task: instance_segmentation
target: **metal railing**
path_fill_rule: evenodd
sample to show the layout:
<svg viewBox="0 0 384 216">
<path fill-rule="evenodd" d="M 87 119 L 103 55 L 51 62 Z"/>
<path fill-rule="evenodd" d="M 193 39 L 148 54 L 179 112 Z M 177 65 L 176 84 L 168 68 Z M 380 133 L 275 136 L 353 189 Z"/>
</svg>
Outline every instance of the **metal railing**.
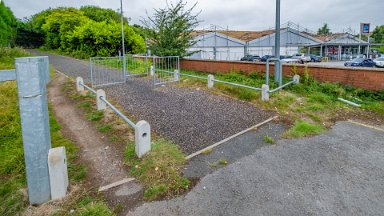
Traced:
<svg viewBox="0 0 384 216">
<path fill-rule="evenodd" d="M 153 58 L 152 56 L 151 74 L 153 77 L 153 85 L 156 86 L 179 81 L 180 62 L 178 56 L 172 56 L 160 57 L 154 56 Z"/>
<path fill-rule="evenodd" d="M 134 122 L 129 119 L 114 106 L 107 100 L 103 97 L 105 96 L 100 96 L 99 99 L 101 100 L 109 106 L 115 113 L 116 114 L 120 117 L 130 126 L 134 129 L 135 129 L 136 125 Z"/>
<path fill-rule="evenodd" d="M 86 85 L 81 77 L 76 77 L 76 88 L 78 92 L 82 92 L 86 89 L 95 94 L 96 98 L 97 110 L 105 110 L 107 106 L 126 123 L 135 130 L 135 149 L 136 155 L 140 158 L 149 151 L 150 151 L 151 147 L 150 125 L 145 121 L 140 121 L 136 124 L 128 118 L 112 104 L 107 100 L 105 92 L 101 89 L 96 90 Z"/>
</svg>

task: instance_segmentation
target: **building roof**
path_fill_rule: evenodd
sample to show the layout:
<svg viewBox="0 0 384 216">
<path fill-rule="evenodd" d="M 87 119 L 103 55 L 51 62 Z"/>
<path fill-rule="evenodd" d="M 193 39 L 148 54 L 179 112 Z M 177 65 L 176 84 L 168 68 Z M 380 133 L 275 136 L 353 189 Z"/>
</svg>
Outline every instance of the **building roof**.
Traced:
<svg viewBox="0 0 384 216">
<path fill-rule="evenodd" d="M 230 31 L 222 30 L 217 30 L 216 32 L 221 34 L 227 36 L 246 42 L 266 36 L 274 33 L 275 32 L 274 30 L 254 31 L 238 31 L 228 30 Z M 199 30 L 192 32 L 193 37 L 194 36 L 198 36 L 203 34 L 207 34 L 216 31 L 209 30 L 207 31 Z"/>
</svg>

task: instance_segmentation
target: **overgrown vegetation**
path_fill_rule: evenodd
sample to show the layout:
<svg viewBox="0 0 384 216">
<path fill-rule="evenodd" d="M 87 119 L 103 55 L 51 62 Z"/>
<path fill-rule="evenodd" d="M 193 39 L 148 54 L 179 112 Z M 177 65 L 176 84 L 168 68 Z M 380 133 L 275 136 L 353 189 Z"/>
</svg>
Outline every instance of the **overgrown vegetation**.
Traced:
<svg viewBox="0 0 384 216">
<path fill-rule="evenodd" d="M 283 118 L 294 125 L 294 129 L 287 135 L 290 137 L 297 137 L 316 134 L 331 126 L 341 115 L 340 119 L 344 119 L 347 114 L 349 117 L 364 116 L 368 113 L 372 116 L 378 115 L 384 118 L 384 91 L 371 91 L 355 88 L 349 85 L 343 85 L 336 83 L 320 83 L 314 80 L 309 74 L 309 69 L 305 68 L 304 72 L 301 76 L 300 84 L 292 85 L 280 92 L 271 94 L 269 102 L 262 102 L 260 92 L 238 87 L 230 86 L 225 84 L 215 83 L 215 88 L 206 90 L 214 93 L 230 95 L 236 98 L 254 103 L 261 107 L 278 112 Z M 263 74 L 254 72 L 247 75 L 237 72 L 232 72 L 227 74 L 215 74 L 215 79 L 237 83 L 260 88 L 265 82 L 265 75 Z M 182 76 L 182 82 L 178 85 L 184 85 L 195 88 L 206 88 L 206 81 L 198 79 Z M 361 108 L 356 108 L 339 101 L 338 101 L 339 96 L 363 105 Z M 207 77 L 207 74 L 188 71 L 181 71 L 184 73 Z M 271 78 L 269 84 L 271 89 L 277 87 Z M 292 79 L 285 76 L 284 83 Z M 305 130 L 309 128 L 314 130 Z"/>
<path fill-rule="evenodd" d="M 2 101 L 0 104 L 0 193 L 0 215 L 18 215 L 22 213 L 28 205 L 28 200 L 26 194 L 26 186 L 25 167 L 24 160 L 20 118 L 18 104 L 17 88 L 15 80 L 7 82 L 0 83 L 0 97 Z M 68 140 L 62 137 L 60 130 L 60 125 L 50 113 L 50 122 L 52 147 L 65 146 L 67 155 L 69 176 L 71 185 L 81 184 L 85 177 L 86 173 L 86 169 L 76 161 L 78 148 Z M 72 192 L 76 199 L 64 201 L 56 206 L 58 212 L 62 215 L 68 214 L 70 209 L 75 209 L 75 215 L 86 215 L 81 212 L 91 211 L 97 206 L 105 211 L 109 211 L 96 194 L 91 195 L 93 197 L 87 205 L 80 205 L 76 202 L 81 200 L 83 196 L 87 196 L 90 192 Z M 27 56 L 28 54 L 19 49 L 3 49 L 0 49 L 0 70 L 5 69 L 14 68 L 14 58 L 17 57 Z"/>
<path fill-rule="evenodd" d="M 11 10 L 7 7 L 6 7 L 4 2 L 0 1 L 0 47 L 13 46 L 15 45 L 16 31 L 17 22 Z"/>
<path fill-rule="evenodd" d="M 104 112 L 96 111 L 95 106 L 94 95 L 90 94 L 81 95 L 76 93 L 74 87 L 74 82 L 70 81 L 65 84 L 64 90 L 76 101 L 78 107 L 84 110 L 86 117 L 93 122 L 98 129 L 107 136 L 110 141 L 116 144 L 125 146 L 125 156 L 127 164 L 130 168 L 130 174 L 138 179 L 145 186 L 144 198 L 147 200 L 154 200 L 166 197 L 171 197 L 182 193 L 189 189 L 190 181 L 186 178 L 181 175 L 181 169 L 186 161 L 185 156 L 176 145 L 152 134 L 152 148 L 150 152 L 140 159 L 135 155 L 134 131 L 130 128 L 118 117 L 108 110 Z M 131 120 L 136 120 L 132 117 L 128 116 Z"/>
<path fill-rule="evenodd" d="M 52 9 L 48 9 L 36 14 L 29 18 L 18 23 L 18 43 L 23 46 L 30 47 L 38 47 L 44 44 L 44 49 L 51 50 L 56 50 L 64 54 L 74 56 L 80 58 L 87 58 L 91 56 L 116 56 L 121 49 L 121 31 L 120 14 L 110 9 L 105 9 L 94 6 L 84 6 L 79 9 L 62 7 Z M 141 53 L 145 51 L 145 43 L 137 28 L 129 25 L 125 19 L 124 27 L 126 53 Z M 38 42 L 34 41 L 31 45 L 30 40 L 41 38 Z"/>
</svg>

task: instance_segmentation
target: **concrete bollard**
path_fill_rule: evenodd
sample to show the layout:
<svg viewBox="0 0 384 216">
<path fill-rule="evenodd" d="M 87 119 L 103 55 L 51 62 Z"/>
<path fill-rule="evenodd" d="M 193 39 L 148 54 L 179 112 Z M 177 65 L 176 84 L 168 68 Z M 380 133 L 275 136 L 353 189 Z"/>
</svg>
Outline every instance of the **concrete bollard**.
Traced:
<svg viewBox="0 0 384 216">
<path fill-rule="evenodd" d="M 96 91 L 96 98 L 97 110 L 105 110 L 106 108 L 106 103 L 99 98 L 102 97 L 105 99 L 106 99 L 106 95 L 104 90 L 100 89 Z"/>
<path fill-rule="evenodd" d="M 66 195 L 67 190 L 69 182 L 68 180 L 67 161 L 65 147 L 56 147 L 58 148 L 53 148 L 49 150 L 48 157 L 48 162 L 49 174 L 51 194 L 51 199 L 54 200 L 64 198 Z"/>
<path fill-rule="evenodd" d="M 269 99 L 269 85 L 263 84 L 262 87 L 262 101 L 268 101 Z"/>
<path fill-rule="evenodd" d="M 84 92 L 84 86 L 80 85 L 80 83 L 84 84 L 83 79 L 82 77 L 77 77 L 76 80 L 76 88 L 77 92 Z"/>
<path fill-rule="evenodd" d="M 150 76 L 154 76 L 155 70 L 153 65 L 151 65 L 150 68 Z"/>
<path fill-rule="evenodd" d="M 208 75 L 208 88 L 213 88 L 214 86 L 214 75 Z"/>
<path fill-rule="evenodd" d="M 296 84 L 300 83 L 300 76 L 298 75 L 294 75 L 293 80 Z"/>
<path fill-rule="evenodd" d="M 175 70 L 174 73 L 174 80 L 176 81 L 180 81 L 180 74 L 179 70 Z"/>
<path fill-rule="evenodd" d="M 135 129 L 135 149 L 136 155 L 140 158 L 148 152 L 150 151 L 151 147 L 151 137 L 150 126 L 148 122 L 142 120 L 137 123 Z"/>
</svg>

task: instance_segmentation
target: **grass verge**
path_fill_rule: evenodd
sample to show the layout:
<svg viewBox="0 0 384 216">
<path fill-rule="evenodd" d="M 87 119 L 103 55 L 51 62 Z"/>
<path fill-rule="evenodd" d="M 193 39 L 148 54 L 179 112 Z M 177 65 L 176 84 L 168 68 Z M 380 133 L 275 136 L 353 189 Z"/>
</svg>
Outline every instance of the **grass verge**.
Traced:
<svg viewBox="0 0 384 216">
<path fill-rule="evenodd" d="M 182 79 L 179 85 L 192 88 L 202 88 L 213 93 L 227 95 L 241 100 L 248 101 L 264 109 L 277 112 L 281 117 L 294 127 L 301 124 L 297 120 L 321 127 L 326 128 L 330 127 L 336 120 L 357 117 L 374 119 L 378 117 L 384 120 L 384 91 L 369 91 L 335 83 L 319 83 L 312 78 L 306 69 L 306 73 L 302 76 L 300 84 L 292 85 L 277 93 L 271 94 L 269 102 L 261 102 L 261 92 L 251 90 L 219 83 L 215 83 L 215 88 L 207 89 L 207 81 L 189 77 L 181 76 Z M 265 82 L 265 75 L 263 74 L 254 72 L 247 75 L 237 72 L 233 72 L 226 74 L 215 74 L 215 79 L 237 83 L 255 87 L 261 87 Z M 356 108 L 337 100 L 340 97 L 362 104 L 362 108 Z M 209 76 L 207 74 L 190 71 L 182 71 L 182 73 L 205 77 Z M 277 86 L 270 77 L 270 90 Z M 284 77 L 284 84 L 293 78 L 288 77 Z M 309 131 L 305 136 L 311 134 Z"/>
<path fill-rule="evenodd" d="M 0 215 L 21 215 L 25 210 L 37 212 L 41 211 L 33 207 L 28 207 L 27 187 L 26 182 L 24 158 L 19 109 L 18 105 L 17 86 L 15 81 L 0 83 L 0 97 L 3 101 L 0 104 L 0 194 Z M 86 169 L 77 161 L 78 155 L 78 148 L 71 142 L 63 137 L 60 132 L 60 126 L 50 112 L 50 126 L 52 147 L 65 146 L 68 160 L 68 169 L 70 182 L 72 186 L 82 185 L 86 175 Z M 70 199 L 58 203 L 56 207 L 45 213 L 50 214 L 55 214 L 60 211 L 61 213 L 56 215 L 64 215 L 69 212 L 69 208 L 74 210 L 73 215 L 87 215 L 82 213 L 92 209 L 96 206 L 105 210 L 109 211 L 100 198 L 93 193 L 91 202 L 86 205 L 79 205 L 77 201 L 81 201 L 84 196 L 88 196 L 91 192 L 86 192 L 82 189 L 75 192 L 71 193 L 76 199 Z M 14 58 L 18 57 L 29 56 L 29 54 L 19 49 L 0 49 L 0 69 L 9 69 L 14 68 Z"/>
</svg>

